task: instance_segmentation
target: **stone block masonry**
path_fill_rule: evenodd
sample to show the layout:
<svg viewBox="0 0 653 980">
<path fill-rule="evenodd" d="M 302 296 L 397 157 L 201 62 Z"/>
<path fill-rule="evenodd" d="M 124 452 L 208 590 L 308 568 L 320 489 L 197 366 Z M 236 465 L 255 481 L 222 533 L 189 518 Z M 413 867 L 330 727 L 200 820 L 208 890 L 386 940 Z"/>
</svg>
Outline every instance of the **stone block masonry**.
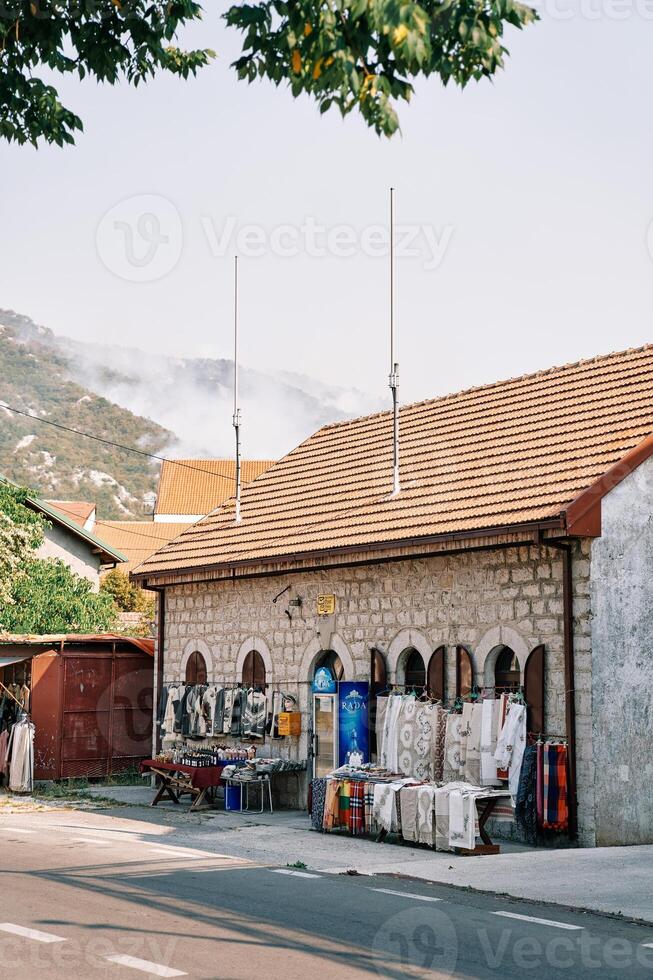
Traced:
<svg viewBox="0 0 653 980">
<path fill-rule="evenodd" d="M 308 749 L 309 685 L 322 649 L 318 634 L 317 595 L 327 593 L 336 595 L 336 612 L 329 646 L 341 657 L 346 679 L 369 679 L 371 646 L 385 651 L 389 681 L 402 683 L 408 650 L 418 649 L 426 667 L 435 648 L 446 646 L 447 700 L 455 696 L 455 648 L 461 643 L 471 652 L 478 689 L 493 686 L 494 663 L 501 644 L 512 647 L 523 671 L 528 654 L 541 643 L 546 648 L 546 728 L 551 734 L 566 735 L 563 630 L 562 563 L 558 552 L 542 543 L 463 552 L 352 567 L 338 567 L 255 578 L 174 585 L 166 588 L 164 683 L 183 679 L 186 661 L 194 649 L 204 653 L 210 681 L 237 684 L 246 653 L 253 648 L 263 655 L 270 687 L 297 694 L 304 718 L 301 738 L 266 743 L 271 753 L 306 758 Z M 594 822 L 590 639 L 589 541 L 574 543 L 574 623 L 577 685 L 579 829 L 582 844 L 593 844 Z M 301 597 L 301 607 L 288 607 L 288 599 Z M 288 584 L 291 589 L 274 604 L 273 599 Z"/>
</svg>

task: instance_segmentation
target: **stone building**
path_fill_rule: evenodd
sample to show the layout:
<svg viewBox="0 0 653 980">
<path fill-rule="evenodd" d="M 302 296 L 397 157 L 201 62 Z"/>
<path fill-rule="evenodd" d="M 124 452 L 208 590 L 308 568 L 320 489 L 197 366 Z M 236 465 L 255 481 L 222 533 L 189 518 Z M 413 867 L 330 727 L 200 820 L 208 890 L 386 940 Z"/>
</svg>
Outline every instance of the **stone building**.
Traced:
<svg viewBox="0 0 653 980">
<path fill-rule="evenodd" d="M 240 524 L 231 500 L 145 561 L 133 574 L 140 583 L 159 592 L 158 684 L 184 679 L 189 664 L 201 657 L 209 679 L 235 684 L 256 660 L 269 688 L 296 693 L 302 712 L 302 736 L 268 744 L 269 751 L 307 759 L 312 744 L 311 683 L 316 666 L 329 661 L 347 681 L 385 678 L 389 684 L 422 684 L 447 702 L 467 690 L 524 685 L 533 731 L 569 739 L 571 831 L 583 845 L 653 842 L 653 795 L 651 663 L 653 548 L 653 346 L 578 363 L 408 406 L 400 412 L 401 490 L 392 496 L 392 416 L 388 412 L 324 427 L 243 490 Z M 324 597 L 335 597 L 334 607 L 323 606 Z"/>
</svg>

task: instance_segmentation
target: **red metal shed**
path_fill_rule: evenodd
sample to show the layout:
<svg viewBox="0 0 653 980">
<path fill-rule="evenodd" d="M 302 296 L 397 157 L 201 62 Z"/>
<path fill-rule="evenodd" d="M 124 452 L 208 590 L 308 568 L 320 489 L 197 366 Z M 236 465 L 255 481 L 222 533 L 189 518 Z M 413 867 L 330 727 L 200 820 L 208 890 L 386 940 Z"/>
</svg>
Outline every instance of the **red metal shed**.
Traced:
<svg viewBox="0 0 653 980">
<path fill-rule="evenodd" d="M 111 634 L 100 635 L 0 636 L 0 671 L 15 673 L 21 669 L 31 689 L 31 716 L 35 726 L 35 779 L 46 780 L 73 777 L 104 777 L 136 766 L 139 761 L 151 755 L 153 701 L 153 640 L 127 637 Z"/>
</svg>

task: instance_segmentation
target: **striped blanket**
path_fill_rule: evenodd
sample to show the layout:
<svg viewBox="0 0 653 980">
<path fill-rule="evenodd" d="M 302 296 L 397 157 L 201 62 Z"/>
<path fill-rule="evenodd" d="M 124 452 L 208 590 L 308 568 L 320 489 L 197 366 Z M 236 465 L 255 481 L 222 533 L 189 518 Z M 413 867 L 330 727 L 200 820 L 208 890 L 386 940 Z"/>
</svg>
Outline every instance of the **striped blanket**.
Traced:
<svg viewBox="0 0 653 980">
<path fill-rule="evenodd" d="M 542 828 L 559 831 L 567 829 L 568 825 L 567 766 L 567 746 L 562 744 L 544 744 L 543 751 L 542 776 L 543 777 L 542 796 L 543 811 L 542 818 Z"/>
</svg>

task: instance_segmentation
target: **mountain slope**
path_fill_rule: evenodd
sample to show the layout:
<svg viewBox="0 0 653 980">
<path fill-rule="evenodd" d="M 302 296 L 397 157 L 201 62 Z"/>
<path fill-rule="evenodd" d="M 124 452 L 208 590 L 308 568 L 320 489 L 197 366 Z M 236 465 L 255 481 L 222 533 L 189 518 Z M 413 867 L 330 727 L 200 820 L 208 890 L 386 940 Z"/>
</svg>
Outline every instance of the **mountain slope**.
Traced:
<svg viewBox="0 0 653 980">
<path fill-rule="evenodd" d="M 232 403 L 233 363 L 227 359 L 177 358 L 149 351 L 79 341 L 57 335 L 23 315 L 0 308 L 0 472 L 51 497 L 96 500 L 100 517 L 129 519 L 151 515 L 159 465 L 143 458 L 1 410 L 2 403 L 101 437 L 161 455 L 185 457 L 229 457 L 233 454 Z M 380 403 L 358 391 L 325 384 L 300 374 L 263 372 L 241 368 L 240 383 L 243 427 L 242 451 L 245 458 L 279 458 L 326 423 L 378 410 Z"/>
<path fill-rule="evenodd" d="M 109 518 L 133 518 L 151 515 L 159 468 L 152 461 L 39 422 L 38 418 L 49 420 L 101 437 L 158 454 L 175 439 L 166 429 L 113 403 L 71 379 L 68 360 L 39 339 L 23 339 L 18 316 L 0 315 L 0 473 L 16 482 L 31 487 L 46 497 L 86 499 L 97 503 L 100 515 Z M 33 419 L 11 412 L 7 405 L 29 413 Z"/>
</svg>

